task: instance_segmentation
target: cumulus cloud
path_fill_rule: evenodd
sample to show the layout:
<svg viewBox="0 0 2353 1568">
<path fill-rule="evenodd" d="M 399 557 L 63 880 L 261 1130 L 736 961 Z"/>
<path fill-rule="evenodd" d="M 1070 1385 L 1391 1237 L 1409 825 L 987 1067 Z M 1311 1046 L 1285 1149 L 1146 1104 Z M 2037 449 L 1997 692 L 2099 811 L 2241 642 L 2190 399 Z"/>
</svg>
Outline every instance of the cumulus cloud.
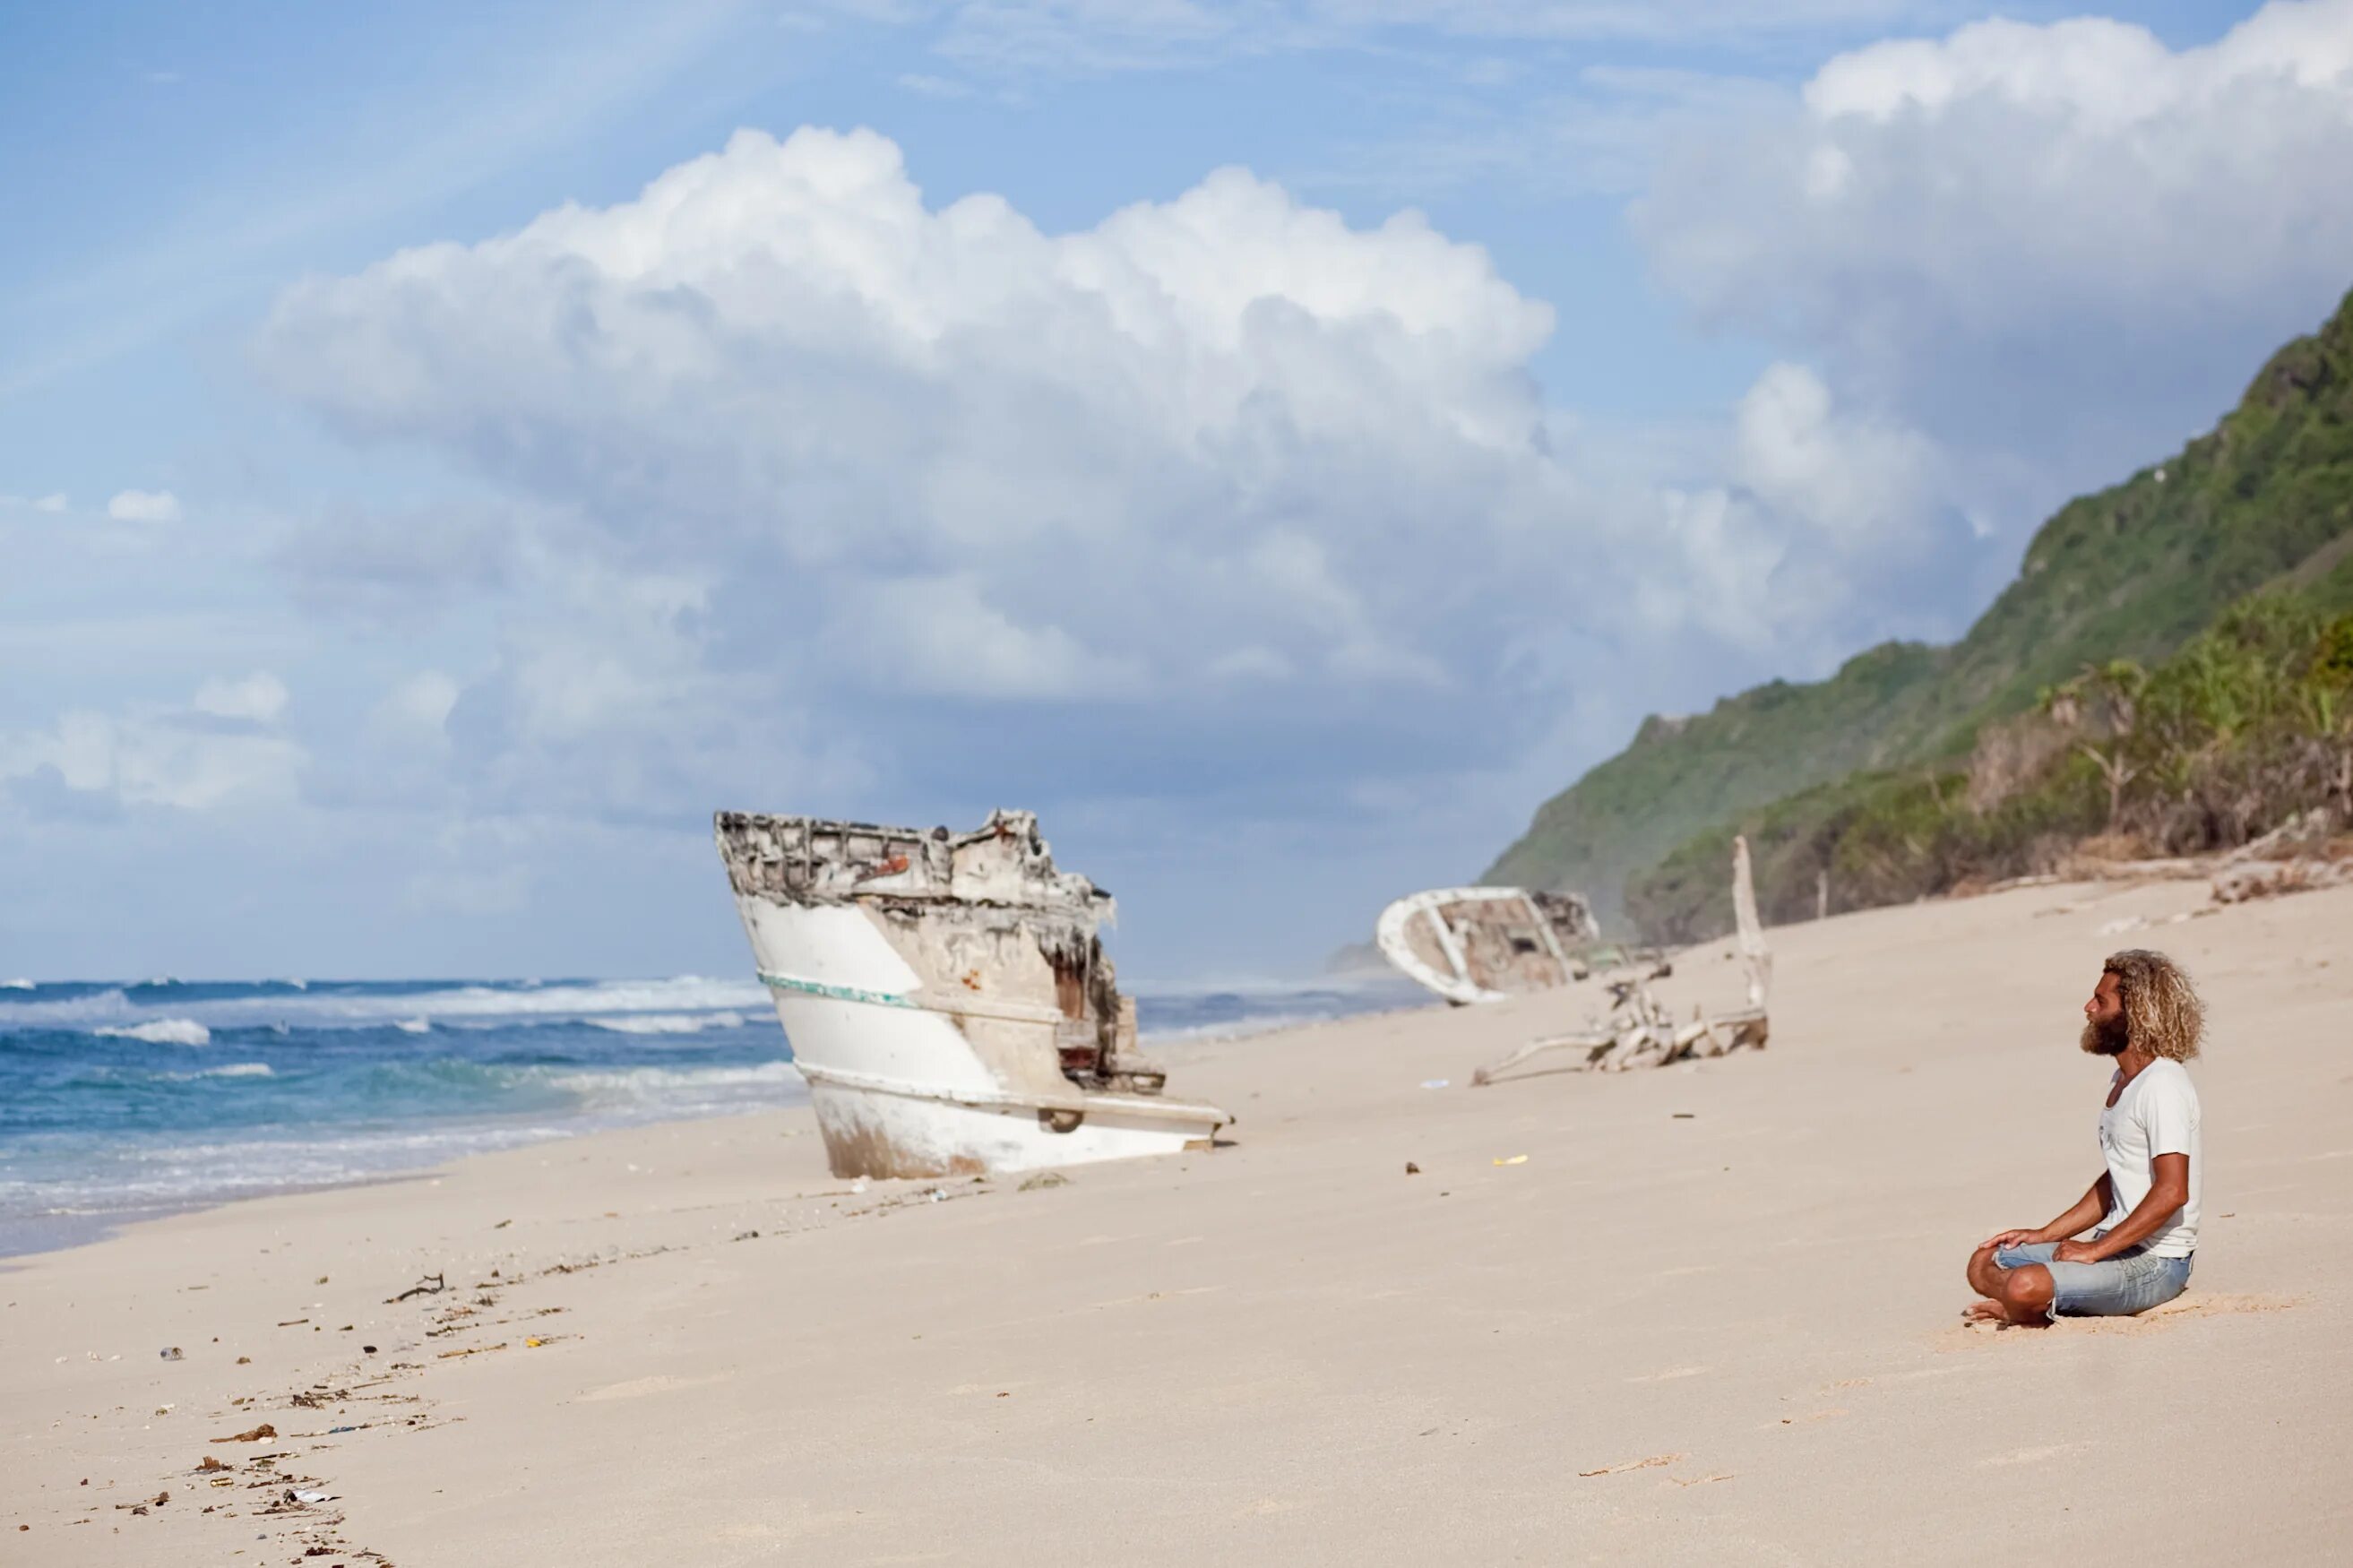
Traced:
<svg viewBox="0 0 2353 1568">
<path fill-rule="evenodd" d="M 219 718 L 248 721 L 264 724 L 275 722 L 283 714 L 289 700 L 289 691 L 278 676 L 267 671 L 257 671 L 240 679 L 209 679 L 197 689 L 193 704 L 197 712 Z"/>
<path fill-rule="evenodd" d="M 262 804 L 291 805 L 308 753 L 281 726 L 288 693 L 275 676 L 259 671 L 237 680 L 207 679 L 185 705 L 139 704 L 113 712 L 82 710 L 65 712 L 47 729 L 0 731 L 0 784 L 20 807 L 39 817 L 107 819 L 129 808 L 161 806 L 195 813 Z"/>
<path fill-rule="evenodd" d="M 1834 408 L 1831 391 L 1814 370 L 1787 362 L 1770 365 L 1740 401 L 1735 415 L 1734 478 L 1782 516 L 1819 530 L 1848 547 L 1869 549 L 1911 544 L 1939 497 L 1947 493 L 1939 452 L 1924 434 L 1882 416 Z"/>
<path fill-rule="evenodd" d="M 2151 456 L 2211 420 L 2272 345 L 2323 317 L 2347 287 L 2353 226 L 2353 0 L 2275 0 L 2212 44 L 2174 50 L 2138 26 L 2092 17 L 2038 26 L 2000 20 L 1970 24 L 1942 38 L 1883 42 L 1835 58 L 1774 110 L 1716 124 L 1667 163 L 1635 216 L 1662 279 L 1710 320 L 1785 342 L 1820 364 L 1833 384 L 1952 442 L 2016 454 L 2090 480 Z"/>
<path fill-rule="evenodd" d="M 1853 593 L 1841 562 L 1884 564 L 1867 537 L 1921 463 L 1904 439 L 1788 377 L 1760 391 L 1748 494 L 1660 488 L 1544 405 L 1528 369 L 1553 314 L 1502 280 L 1486 255 L 1407 213 L 1361 229 L 1239 169 L 1080 231 L 1050 236 L 992 195 L 931 208 L 882 137 L 804 131 L 783 142 L 748 132 L 608 209 L 562 208 L 478 246 L 430 245 L 283 295 L 256 348 L 267 374 L 355 439 L 424 442 L 521 498 L 512 550 L 531 608 L 508 619 L 496 668 L 470 680 L 447 716 L 455 757 L 477 786 L 657 810 L 708 803 L 715 775 L 777 794 L 884 776 L 913 790 L 950 778 L 1067 779 L 1065 734 L 1080 711 L 1099 749 L 1179 759 L 1155 784 L 1173 790 L 1209 765 L 1207 736 L 1247 733 L 1266 775 L 1302 788 L 1372 764 L 1432 769 L 1504 755 L 1540 717 L 1525 683 L 1562 637 L 1641 655 L 1641 684 L 1667 682 L 1718 647 L 1761 655 L 1793 627 L 1834 639 L 1879 596 Z M 480 558 L 430 535 L 416 542 L 419 584 Z M 370 530 L 364 551 L 400 552 L 402 531 Z M 1873 466 L 1862 479 L 1834 473 L 1843 453 Z"/>
<path fill-rule="evenodd" d="M 108 515 L 112 521 L 145 523 L 167 523 L 178 521 L 182 515 L 181 503 L 170 490 L 150 492 L 127 489 L 117 493 L 108 503 Z"/>
</svg>

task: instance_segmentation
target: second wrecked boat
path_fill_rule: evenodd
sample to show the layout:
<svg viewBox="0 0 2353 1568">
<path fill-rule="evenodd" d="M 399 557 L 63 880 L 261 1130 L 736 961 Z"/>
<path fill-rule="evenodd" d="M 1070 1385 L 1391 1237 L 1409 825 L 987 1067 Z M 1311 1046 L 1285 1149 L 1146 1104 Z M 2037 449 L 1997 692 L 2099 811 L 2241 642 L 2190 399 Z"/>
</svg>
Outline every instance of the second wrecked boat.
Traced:
<svg viewBox="0 0 2353 1568">
<path fill-rule="evenodd" d="M 1010 1171 L 1205 1148 L 1230 1117 L 1217 1108 L 1163 1097 L 1164 1071 L 1137 1054 L 1134 1001 L 1120 994 L 1097 929 L 1113 912 L 1112 900 L 1082 876 L 1057 870 L 1032 813 L 997 811 L 978 830 L 958 833 L 742 813 L 718 814 L 715 836 L 755 958 L 809 1090 L 833 1173 L 839 1176 L 913 1177 Z"/>
<path fill-rule="evenodd" d="M 1461 1005 L 1493 1002 L 1505 995 L 1567 985 L 1588 973 L 1578 955 L 1599 933 L 1589 907 L 1579 895 L 1509 888 L 1471 887 L 1437 889 L 1400 898 L 1383 910 L 1377 925 L 1377 944 L 1396 968 L 1451 1003 Z"/>
<path fill-rule="evenodd" d="M 1745 1048 L 1764 1049 L 1769 1037 L 1768 994 L 1773 962 L 1756 905 L 1749 850 L 1744 836 L 1734 839 L 1733 889 L 1736 946 L 1746 991 L 1746 1005 L 1711 1013 L 1697 1008 L 1689 1022 L 1677 1025 L 1646 983 L 1672 973 L 1672 963 L 1641 964 L 1608 983 L 1611 1011 L 1583 1029 L 1530 1041 L 1497 1062 L 1473 1071 L 1473 1086 L 1492 1083 L 1497 1075 L 1550 1051 L 1581 1052 L 1579 1065 L 1588 1069 L 1620 1070 L 1638 1065 L 1664 1066 L 1695 1058 L 1721 1056 Z"/>
</svg>

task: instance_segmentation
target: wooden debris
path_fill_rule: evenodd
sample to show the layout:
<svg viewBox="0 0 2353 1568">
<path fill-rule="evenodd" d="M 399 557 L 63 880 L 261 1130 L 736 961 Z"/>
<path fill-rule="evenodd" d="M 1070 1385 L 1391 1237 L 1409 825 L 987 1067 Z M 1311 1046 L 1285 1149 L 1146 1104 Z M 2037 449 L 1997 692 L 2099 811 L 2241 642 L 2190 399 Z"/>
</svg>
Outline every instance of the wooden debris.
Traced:
<svg viewBox="0 0 2353 1568">
<path fill-rule="evenodd" d="M 1611 1011 L 1584 1030 L 1539 1038 L 1472 1074 L 1472 1086 L 1485 1086 L 1501 1073 L 1545 1052 L 1561 1049 L 1584 1052 L 1582 1065 L 1588 1070 L 1621 1070 L 1637 1065 L 1662 1066 L 1696 1058 L 1722 1056 L 1742 1048 L 1764 1048 L 1770 1034 L 1767 1002 L 1771 973 L 1771 955 L 1757 915 L 1748 849 L 1745 837 L 1735 837 L 1734 897 L 1739 947 L 1747 982 L 1747 1006 L 1711 1016 L 1696 1012 L 1691 1020 L 1678 1026 L 1646 983 L 1668 976 L 1672 967 L 1663 961 L 1645 973 L 1640 969 L 1607 982 Z"/>
<path fill-rule="evenodd" d="M 386 1304 L 395 1304 L 418 1295 L 438 1294 L 447 1289 L 445 1274 L 437 1273 L 429 1276 L 422 1276 L 416 1285 L 394 1297 L 386 1299 Z"/>
<path fill-rule="evenodd" d="M 247 1442 L 274 1439 L 278 1435 L 274 1426 L 265 1423 L 244 1432 L 228 1436 L 211 1438 L 212 1443 Z"/>
</svg>

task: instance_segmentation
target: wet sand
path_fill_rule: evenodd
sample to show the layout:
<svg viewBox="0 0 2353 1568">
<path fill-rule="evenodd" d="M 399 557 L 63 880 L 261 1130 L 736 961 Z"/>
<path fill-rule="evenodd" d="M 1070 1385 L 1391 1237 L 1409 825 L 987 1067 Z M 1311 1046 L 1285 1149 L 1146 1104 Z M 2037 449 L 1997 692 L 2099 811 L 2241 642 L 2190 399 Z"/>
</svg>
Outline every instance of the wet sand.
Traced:
<svg viewBox="0 0 2353 1568">
<path fill-rule="evenodd" d="M 437 1564 L 1240 1562 L 1962 1563 L 2019 1551 L 2062 1562 L 2338 1562 L 2353 1534 L 2353 1356 L 2352 889 L 2287 898 L 2167 924 L 2206 903 L 2202 883 L 2046 887 L 1778 929 L 1772 1048 L 1668 1071 L 1589 1076 L 1533 1063 L 1512 1081 L 1470 1089 L 1471 1068 L 1591 1007 L 1585 990 L 1472 1011 L 1424 1010 L 1172 1050 L 1171 1090 L 1236 1111 L 1231 1147 L 1176 1159 L 1073 1169 L 1064 1184 L 834 1182 L 805 1110 L 636 1130 L 472 1159 L 417 1180 L 238 1204 L 155 1222 L 0 1273 L 0 1562 L 37 1563 L 378 1563 Z M 2189 1294 L 2144 1319 L 2010 1331 L 1961 1325 L 1966 1254 L 1993 1229 L 2046 1221 L 2098 1171 L 2093 1131 L 2106 1075 L 2073 1043 L 2100 956 L 2119 945 L 2159 945 L 2189 963 L 2207 994 L 2205 1236 Z M 1669 994 L 1730 1004 L 1739 993 L 1725 944 L 1684 961 Z M 436 1273 L 446 1290 L 386 1301 Z"/>
</svg>

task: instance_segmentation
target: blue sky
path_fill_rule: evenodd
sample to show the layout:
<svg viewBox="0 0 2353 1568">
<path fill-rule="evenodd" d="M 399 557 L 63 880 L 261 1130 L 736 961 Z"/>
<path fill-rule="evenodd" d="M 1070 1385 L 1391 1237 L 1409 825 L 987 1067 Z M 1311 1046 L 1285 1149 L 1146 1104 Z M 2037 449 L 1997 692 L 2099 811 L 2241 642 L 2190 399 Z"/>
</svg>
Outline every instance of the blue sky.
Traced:
<svg viewBox="0 0 2353 1568">
<path fill-rule="evenodd" d="M 2229 404 L 2270 346 L 2322 317 L 2353 279 L 2353 2 L 1979 9 L 1893 0 L 966 4 L 9 8 L 0 12 L 0 179 L 16 219 L 0 267 L 0 973 L 34 974 L 726 972 L 742 958 L 705 823 L 722 805 L 928 822 L 1031 805 L 1065 860 L 1121 894 L 1127 972 L 1155 984 L 1308 968 L 1403 890 L 1474 875 L 1547 795 L 1621 744 L 1645 712 L 1687 710 L 1766 677 L 1819 675 L 1873 640 L 1961 630 L 2056 500 L 2161 456 Z"/>
</svg>

